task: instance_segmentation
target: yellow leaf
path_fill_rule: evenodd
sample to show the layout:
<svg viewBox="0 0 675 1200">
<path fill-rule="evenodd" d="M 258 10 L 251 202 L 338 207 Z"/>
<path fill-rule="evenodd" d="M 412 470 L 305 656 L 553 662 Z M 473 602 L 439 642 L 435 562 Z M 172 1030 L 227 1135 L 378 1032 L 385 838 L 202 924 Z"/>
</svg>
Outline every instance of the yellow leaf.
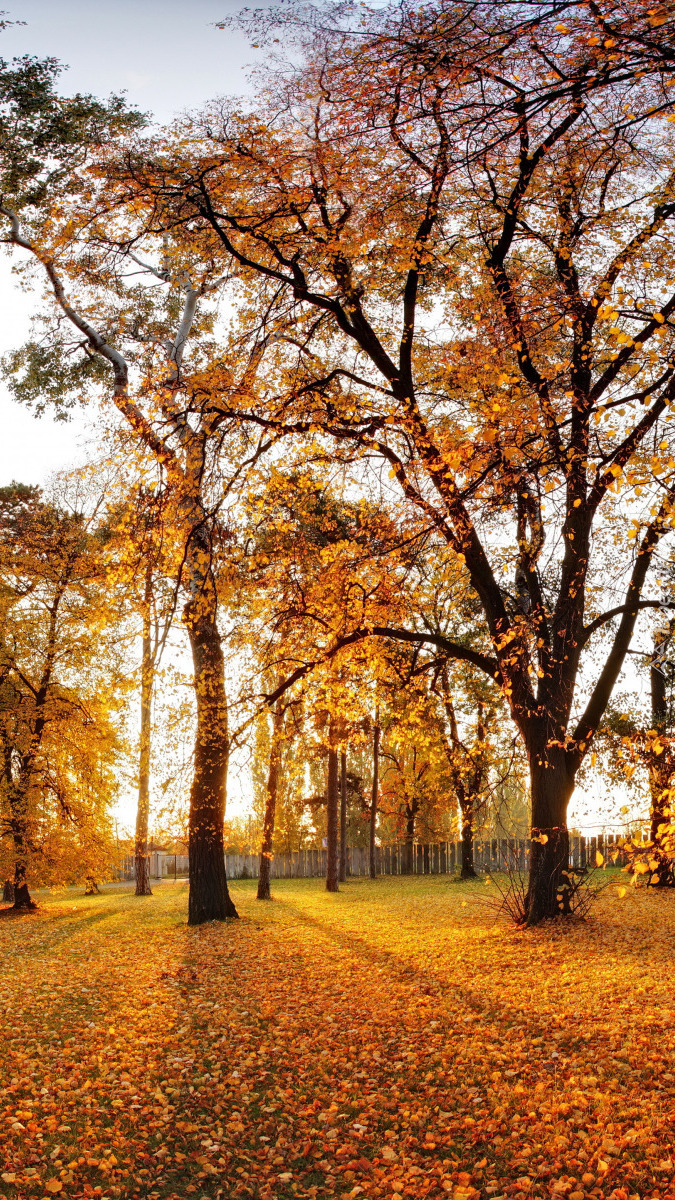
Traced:
<svg viewBox="0 0 675 1200">
<path fill-rule="evenodd" d="M 596 851 L 595 859 L 596 865 L 599 867 L 603 865 L 604 861 L 604 856 L 600 851 Z"/>
<path fill-rule="evenodd" d="M 626 888 L 624 887 L 619 887 L 618 890 L 618 894 L 619 898 L 623 898 L 626 894 Z"/>
<path fill-rule="evenodd" d="M 0 1175 L 2 1181 L 9 1184 L 14 1182 L 16 1178 L 16 1174 L 12 1172 L 5 1172 Z"/>
<path fill-rule="evenodd" d="M 45 1186 L 45 1190 L 53 1194 L 55 1194 L 61 1191 L 63 1186 L 59 1180 L 52 1178 L 46 1182 Z"/>
</svg>

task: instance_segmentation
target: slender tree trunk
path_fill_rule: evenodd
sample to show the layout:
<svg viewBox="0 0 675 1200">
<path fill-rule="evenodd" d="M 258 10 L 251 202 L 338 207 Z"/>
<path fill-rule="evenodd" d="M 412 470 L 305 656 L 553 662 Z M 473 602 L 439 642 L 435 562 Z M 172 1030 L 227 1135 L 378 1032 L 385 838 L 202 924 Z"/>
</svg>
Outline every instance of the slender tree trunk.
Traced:
<svg viewBox="0 0 675 1200">
<path fill-rule="evenodd" d="M 273 852 L 273 847 L 280 761 L 281 741 L 284 709 L 281 699 L 275 703 L 273 714 L 273 726 L 266 794 L 266 801 L 263 825 L 263 836 L 260 856 L 257 900 L 267 900 L 271 899 L 270 884 L 271 863 Z"/>
<path fill-rule="evenodd" d="M 650 886 L 666 887 L 675 885 L 675 866 L 673 860 L 673 831 L 671 817 L 670 785 L 672 773 L 672 753 L 661 741 L 660 754 L 652 749 L 649 758 L 650 806 L 650 834 L 657 866 L 649 875 Z M 661 648 L 667 635 L 657 633 L 654 638 L 655 652 L 650 668 L 651 702 L 651 726 L 662 739 L 667 735 L 668 711 L 665 674 L 663 670 Z"/>
<path fill-rule="evenodd" d="M 369 867 L 371 880 L 376 878 L 376 848 L 375 843 L 379 796 L 379 755 L 381 731 L 379 721 L 379 709 L 376 710 L 373 737 L 373 763 L 369 831 Z"/>
<path fill-rule="evenodd" d="M 415 830 L 416 809 L 412 803 L 406 806 L 406 828 L 404 844 L 404 874 L 413 874 L 413 853 Z"/>
<path fill-rule="evenodd" d="M 13 784 L 12 781 L 12 760 L 11 747 L 8 741 L 3 737 L 4 779 L 6 793 L 10 799 L 10 807 Z M 14 883 L 13 878 L 5 878 L 3 889 L 3 902 L 13 904 L 15 898 L 14 893 Z"/>
<path fill-rule="evenodd" d="M 569 884 L 565 874 L 569 865 L 569 837 L 566 820 L 568 804 L 574 788 L 574 774 L 570 770 L 562 747 L 547 746 L 543 736 L 537 745 L 529 747 L 531 788 L 532 826 L 528 888 L 525 899 L 525 924 L 532 926 L 545 919 L 569 912 Z"/>
<path fill-rule="evenodd" d="M 668 756 L 663 751 L 660 755 L 652 754 L 649 769 L 651 801 L 651 841 L 657 841 L 659 826 L 664 823 L 664 811 L 667 806 L 667 798 L 664 794 L 668 784 L 667 772 Z M 665 675 L 659 662 L 652 662 L 650 669 L 651 701 L 651 718 L 652 728 L 660 735 L 665 735 L 667 722 L 667 704 Z"/>
<path fill-rule="evenodd" d="M 45 658 L 39 686 L 34 695 L 34 712 L 30 748 L 22 757 L 16 784 L 9 789 L 10 820 L 14 849 L 14 909 L 34 909 L 38 907 L 30 896 L 27 882 L 29 843 L 29 815 L 31 811 L 31 800 L 35 785 L 36 760 L 46 725 L 46 706 L 49 699 L 56 653 L 57 633 L 60 606 L 69 583 L 72 564 L 62 574 L 53 599 L 49 607 L 49 625 Z"/>
<path fill-rule="evenodd" d="M 462 796 L 460 800 L 461 828 L 461 879 L 477 878 L 474 863 L 474 805 L 472 796 Z"/>
<path fill-rule="evenodd" d="M 340 754 L 340 840 L 339 863 L 339 882 L 345 882 L 347 874 L 347 779 L 346 775 L 347 765 L 347 758 L 346 751 L 342 750 Z"/>
<path fill-rule="evenodd" d="M 210 604 L 208 595 L 202 594 L 186 604 L 185 617 L 192 651 L 197 708 L 197 727 L 194 757 L 194 773 L 190 801 L 189 834 L 189 892 L 188 923 L 194 925 L 239 915 L 229 895 L 225 871 L 223 829 L 228 753 L 227 711 L 224 684 L 224 665 L 220 635 L 216 624 L 215 599 Z"/>
<path fill-rule="evenodd" d="M 331 716 L 329 727 L 328 772 L 327 787 L 327 860 L 326 889 L 330 892 L 337 892 L 339 880 L 339 841 L 338 818 L 338 753 L 335 743 L 336 732 L 333 718 Z"/>
<path fill-rule="evenodd" d="M 140 738 L 139 782 L 134 851 L 136 884 L 135 895 L 140 896 L 151 895 L 148 848 L 149 792 L 151 738 L 151 708 L 154 668 L 152 655 L 151 634 L 152 569 L 149 563 L 146 570 L 143 606 L 141 689 L 141 713 Z"/>
</svg>

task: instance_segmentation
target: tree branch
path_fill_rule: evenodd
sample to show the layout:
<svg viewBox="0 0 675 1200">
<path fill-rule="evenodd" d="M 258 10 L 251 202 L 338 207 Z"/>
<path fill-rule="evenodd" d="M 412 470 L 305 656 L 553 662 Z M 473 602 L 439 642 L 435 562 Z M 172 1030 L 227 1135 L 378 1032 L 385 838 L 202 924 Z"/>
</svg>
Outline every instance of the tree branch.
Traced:
<svg viewBox="0 0 675 1200">
<path fill-rule="evenodd" d="M 449 657 L 471 663 L 498 683 L 500 676 L 497 660 L 459 644 L 441 635 L 402 630 L 384 626 L 374 626 L 370 628 L 360 628 L 341 638 L 322 656 L 299 667 L 271 693 L 264 695 L 265 703 L 270 707 L 291 686 L 311 672 L 314 668 L 330 661 L 342 649 L 371 637 L 388 638 L 409 643 L 429 643 L 442 649 Z"/>
</svg>

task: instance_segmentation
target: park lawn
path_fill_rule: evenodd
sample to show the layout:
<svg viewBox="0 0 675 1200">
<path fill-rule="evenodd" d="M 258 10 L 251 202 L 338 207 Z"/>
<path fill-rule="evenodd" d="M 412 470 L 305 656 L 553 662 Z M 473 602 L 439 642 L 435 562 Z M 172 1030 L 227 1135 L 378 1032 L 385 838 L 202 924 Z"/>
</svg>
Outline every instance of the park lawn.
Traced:
<svg viewBox="0 0 675 1200">
<path fill-rule="evenodd" d="M 0 1091 L 0 1194 L 9 1197 L 262 1197 L 472 1197 L 675 1197 L 673 1161 L 675 895 L 608 887 L 587 922 L 518 932 L 486 905 L 492 886 L 430 878 L 349 881 L 338 895 L 328 895 L 319 880 L 278 881 L 273 903 L 258 903 L 250 881 L 231 885 L 241 921 L 188 929 L 185 883 L 162 883 L 148 899 L 116 886 L 91 899 L 74 890 L 40 897 L 39 912 L 0 919 L 0 993 L 3 1016 Z"/>
</svg>

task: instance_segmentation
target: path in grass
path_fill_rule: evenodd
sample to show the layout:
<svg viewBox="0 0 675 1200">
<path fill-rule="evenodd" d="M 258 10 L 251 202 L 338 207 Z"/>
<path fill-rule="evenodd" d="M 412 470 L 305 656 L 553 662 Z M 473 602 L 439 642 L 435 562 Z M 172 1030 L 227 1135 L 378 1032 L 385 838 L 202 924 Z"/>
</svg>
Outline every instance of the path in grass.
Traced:
<svg viewBox="0 0 675 1200">
<path fill-rule="evenodd" d="M 272 1197 L 319 1196 L 496 1198 L 501 1196 L 636 1197 L 675 1195 L 672 1143 L 675 895 L 606 892 L 589 924 L 516 933 L 481 903 L 490 891 L 481 883 L 459 885 L 442 878 L 399 880 L 349 881 L 338 896 L 327 895 L 319 881 L 280 881 L 272 904 L 256 903 L 252 883 L 232 886 L 242 920 L 226 925 L 187 929 L 185 885 L 164 884 L 145 900 L 118 889 L 88 899 L 72 891 L 43 899 L 39 913 L 0 920 L 3 1039 L 0 1102 L 0 1194 L 10 1197 Z"/>
</svg>

